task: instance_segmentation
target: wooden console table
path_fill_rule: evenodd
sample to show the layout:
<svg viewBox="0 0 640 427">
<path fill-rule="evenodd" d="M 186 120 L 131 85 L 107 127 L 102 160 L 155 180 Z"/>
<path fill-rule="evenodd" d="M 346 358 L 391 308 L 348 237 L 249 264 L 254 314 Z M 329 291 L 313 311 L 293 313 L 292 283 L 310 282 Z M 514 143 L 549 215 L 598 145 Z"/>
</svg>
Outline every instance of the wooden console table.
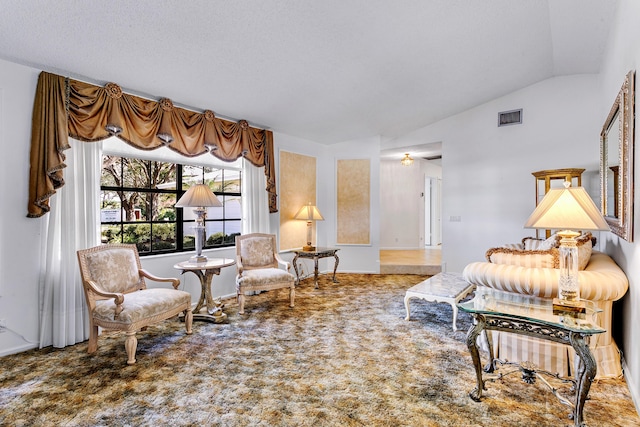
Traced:
<svg viewBox="0 0 640 427">
<path fill-rule="evenodd" d="M 314 250 L 307 251 L 302 249 L 293 250 L 295 255 L 292 261 L 296 275 L 296 286 L 299 282 L 299 275 L 296 261 L 299 258 L 308 258 L 314 260 L 314 280 L 315 288 L 318 288 L 318 260 L 321 258 L 334 256 L 335 260 L 333 275 L 333 283 L 339 283 L 335 277 L 337 269 L 339 263 L 339 259 L 336 253 L 339 249 L 333 248 L 323 248 L 319 247 Z"/>
</svg>

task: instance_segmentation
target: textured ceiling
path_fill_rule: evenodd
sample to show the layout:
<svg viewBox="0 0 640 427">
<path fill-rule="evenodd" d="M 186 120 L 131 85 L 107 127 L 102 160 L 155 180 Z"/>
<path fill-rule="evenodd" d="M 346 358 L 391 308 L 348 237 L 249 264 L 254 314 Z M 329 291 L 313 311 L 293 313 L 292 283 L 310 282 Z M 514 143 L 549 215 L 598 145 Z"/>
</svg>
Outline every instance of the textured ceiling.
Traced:
<svg viewBox="0 0 640 427">
<path fill-rule="evenodd" d="M 178 105 L 200 110 L 209 109 L 226 118 L 249 120 L 250 124 L 326 144 L 379 135 L 385 140 L 397 137 L 456 113 L 553 76 L 598 72 L 616 4 L 616 0 L 401 0 L 264 0 L 242 1 L 204 0 L 70 1 L 1 0 L 0 5 L 0 58 L 99 84 L 113 81 L 132 93 L 156 98 L 169 97 Z"/>
</svg>

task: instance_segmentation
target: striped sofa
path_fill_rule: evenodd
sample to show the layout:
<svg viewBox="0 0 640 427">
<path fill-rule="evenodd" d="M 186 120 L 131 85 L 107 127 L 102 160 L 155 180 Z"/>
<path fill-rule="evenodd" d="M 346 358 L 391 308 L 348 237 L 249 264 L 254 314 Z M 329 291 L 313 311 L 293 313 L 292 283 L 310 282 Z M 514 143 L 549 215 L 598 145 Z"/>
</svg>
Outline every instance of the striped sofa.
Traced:
<svg viewBox="0 0 640 427">
<path fill-rule="evenodd" d="M 522 245 L 510 245 L 501 249 L 493 248 L 487 251 L 487 262 L 475 262 L 466 266 L 462 275 L 469 283 L 501 290 L 547 298 L 557 297 L 559 272 L 556 260 L 557 247 L 524 249 L 527 244 L 524 240 Z M 583 238 L 579 247 L 580 257 L 587 257 L 586 261 L 581 262 L 583 268 L 578 272 L 581 298 L 593 301 L 602 311 L 597 317 L 597 323 L 607 331 L 591 338 L 590 347 L 597 363 L 597 378 L 619 377 L 622 373 L 619 350 L 611 335 L 613 302 L 621 298 L 628 290 L 628 281 L 626 275 L 610 257 L 603 253 L 591 250 L 591 237 Z M 530 361 L 541 369 L 567 376 L 574 374 L 575 351 L 571 347 L 557 343 L 525 336 L 495 331 L 491 331 L 495 354 L 499 358 L 514 362 Z"/>
</svg>

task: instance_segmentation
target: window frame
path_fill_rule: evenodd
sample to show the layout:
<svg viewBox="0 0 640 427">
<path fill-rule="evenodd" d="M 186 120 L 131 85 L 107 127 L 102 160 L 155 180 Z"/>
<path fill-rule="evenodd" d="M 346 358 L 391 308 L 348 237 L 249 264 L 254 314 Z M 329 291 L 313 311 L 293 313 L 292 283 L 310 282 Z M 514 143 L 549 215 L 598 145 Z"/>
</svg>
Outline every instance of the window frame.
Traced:
<svg viewBox="0 0 640 427">
<path fill-rule="evenodd" d="M 164 159 L 140 157 L 131 153 L 103 152 L 101 156 L 100 175 L 100 187 L 99 208 L 101 212 L 100 225 L 100 231 L 101 239 L 104 243 L 104 226 L 111 226 L 118 227 L 119 242 L 123 242 L 125 238 L 124 228 L 128 225 L 149 224 L 148 240 L 136 242 L 140 256 L 150 256 L 188 252 L 195 250 L 195 244 L 188 244 L 189 239 L 184 239 L 192 234 L 185 231 L 189 224 L 195 224 L 195 216 L 185 212 L 185 208 L 173 208 L 175 213 L 175 220 L 154 219 L 149 212 L 144 220 L 127 220 L 126 216 L 122 214 L 122 199 L 118 196 L 118 192 L 136 192 L 142 194 L 174 195 L 176 203 L 190 186 L 190 182 L 185 182 L 183 172 L 185 168 L 189 168 L 192 173 L 194 169 L 201 171 L 201 176 L 191 180 L 191 184 L 200 183 L 206 183 L 212 188 L 211 182 L 220 182 L 220 189 L 211 189 L 223 204 L 223 208 L 213 208 L 220 209 L 221 215 L 214 218 L 205 218 L 205 226 L 218 223 L 222 223 L 222 242 L 218 244 L 208 244 L 209 236 L 205 238 L 204 249 L 214 249 L 235 247 L 235 235 L 241 234 L 242 226 L 242 189 L 243 169 L 239 167 L 229 166 L 208 162 L 182 162 L 174 158 Z M 175 166 L 175 183 L 174 188 L 165 189 L 161 188 L 152 188 L 153 182 L 147 179 L 146 187 L 134 187 L 126 186 L 123 179 L 125 166 L 122 158 L 134 159 L 146 164 L 149 169 L 156 167 L 157 161 Z M 155 248 L 153 229 L 154 224 L 168 224 L 174 224 L 174 239 L 172 248 Z M 104 185 L 103 176 L 103 164 L 105 156 L 119 157 L 118 162 L 120 166 L 120 186 L 114 185 Z M 104 205 L 104 192 L 114 192 L 120 210 L 119 221 L 103 221 L 102 212 Z M 232 199 L 237 199 L 240 205 L 237 216 L 232 213 L 227 202 Z M 207 179 L 207 173 L 221 173 L 221 180 Z M 231 192 L 224 189 L 232 182 L 236 182 Z M 228 225 L 237 222 L 235 228 Z M 140 205 L 146 202 L 140 201 Z M 141 245 L 147 245 L 146 249 Z"/>
</svg>

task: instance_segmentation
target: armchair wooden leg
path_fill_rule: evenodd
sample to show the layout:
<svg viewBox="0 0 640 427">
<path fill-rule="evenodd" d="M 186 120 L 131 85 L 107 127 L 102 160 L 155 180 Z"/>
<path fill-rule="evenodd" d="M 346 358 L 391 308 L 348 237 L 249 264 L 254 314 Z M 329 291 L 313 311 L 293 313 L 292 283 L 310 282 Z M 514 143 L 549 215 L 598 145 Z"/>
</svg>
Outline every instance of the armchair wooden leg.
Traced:
<svg viewBox="0 0 640 427">
<path fill-rule="evenodd" d="M 90 334 L 88 346 L 88 353 L 91 354 L 95 352 L 96 352 L 97 348 L 98 332 L 98 326 L 96 325 L 91 324 L 90 327 Z"/>
<path fill-rule="evenodd" d="M 185 309 L 185 322 L 186 332 L 188 335 L 192 334 L 192 333 L 193 313 L 192 313 L 191 309 L 187 309 L 186 311 Z"/>
<path fill-rule="evenodd" d="M 244 310 L 245 298 L 244 292 L 238 294 L 239 310 L 239 314 L 244 314 Z"/>
<path fill-rule="evenodd" d="M 126 333 L 125 347 L 128 357 L 127 364 L 131 365 L 136 363 L 135 355 L 137 347 L 136 331 Z"/>
<path fill-rule="evenodd" d="M 294 308 L 295 294 L 295 287 L 291 287 L 290 290 L 290 307 Z"/>
</svg>

